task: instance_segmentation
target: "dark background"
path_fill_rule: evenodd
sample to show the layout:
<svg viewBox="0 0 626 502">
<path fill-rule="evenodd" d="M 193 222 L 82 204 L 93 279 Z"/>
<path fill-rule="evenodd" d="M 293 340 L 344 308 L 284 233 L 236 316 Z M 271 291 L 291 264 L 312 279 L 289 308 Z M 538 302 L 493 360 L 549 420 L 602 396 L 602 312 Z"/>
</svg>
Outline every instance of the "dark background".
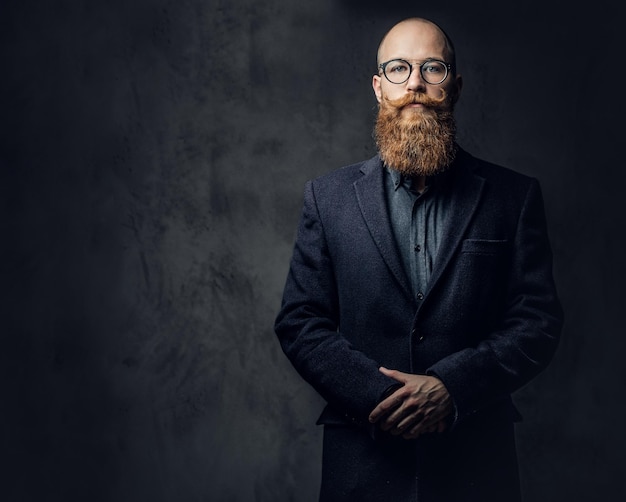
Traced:
<svg viewBox="0 0 626 502">
<path fill-rule="evenodd" d="M 544 2 L 411 2 L 412 9 L 400 2 L 203 0 L 3 1 L 0 5 L 0 191 L 1 212 L 0 499 L 10 501 L 315 501 L 319 480 L 321 431 L 313 424 L 323 403 L 290 367 L 272 334 L 300 209 L 303 184 L 307 179 L 374 154 L 371 132 L 376 102 L 370 87 L 377 44 L 390 25 L 407 16 L 424 15 L 440 23 L 454 38 L 465 86 L 458 108 L 459 141 L 470 152 L 541 179 L 555 258 L 555 274 L 567 319 L 559 351 L 548 369 L 514 396 L 526 419 L 518 428 L 521 470 L 527 502 L 619 500 L 626 496 L 625 371 L 623 235 L 625 224 L 621 118 L 624 111 L 619 3 L 592 2 L 583 11 Z"/>
</svg>

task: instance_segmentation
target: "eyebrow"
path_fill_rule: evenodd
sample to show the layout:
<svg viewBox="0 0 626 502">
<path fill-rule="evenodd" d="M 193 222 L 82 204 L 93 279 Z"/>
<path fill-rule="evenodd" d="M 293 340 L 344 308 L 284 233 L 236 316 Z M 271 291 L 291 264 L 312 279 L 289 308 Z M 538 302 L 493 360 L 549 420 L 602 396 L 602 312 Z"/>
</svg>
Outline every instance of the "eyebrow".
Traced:
<svg viewBox="0 0 626 502">
<path fill-rule="evenodd" d="M 393 57 L 384 61 L 381 62 L 381 64 L 385 62 L 401 59 L 411 63 L 415 62 L 415 63 L 419 62 L 423 63 L 424 62 L 436 60 L 439 61 L 447 62 L 445 58 L 443 57 L 439 57 L 429 56 L 425 58 L 419 59 L 412 59 L 407 57 L 403 57 L 399 56 L 400 57 Z"/>
</svg>

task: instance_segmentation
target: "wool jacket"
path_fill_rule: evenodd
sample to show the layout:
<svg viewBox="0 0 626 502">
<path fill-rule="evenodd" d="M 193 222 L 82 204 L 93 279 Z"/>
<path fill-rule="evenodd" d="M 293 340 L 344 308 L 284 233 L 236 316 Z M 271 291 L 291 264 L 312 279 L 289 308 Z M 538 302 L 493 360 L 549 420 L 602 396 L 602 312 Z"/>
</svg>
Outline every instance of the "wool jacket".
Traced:
<svg viewBox="0 0 626 502">
<path fill-rule="evenodd" d="M 544 369 L 555 353 L 562 325 L 562 312 L 552 275 L 552 259 L 541 192 L 538 180 L 476 158 L 461 149 L 446 175 L 448 214 L 429 283 L 424 293 L 414 298 L 394 240 L 384 194 L 382 161 L 377 157 L 342 168 L 306 183 L 302 215 L 275 330 L 285 353 L 299 373 L 328 403 L 318 422 L 325 425 L 321 500 L 418 500 L 424 502 L 518 500 L 519 491 L 512 423 L 520 417 L 509 396 Z M 443 382 L 455 403 L 454 423 L 447 432 L 407 440 L 369 431 L 367 417 L 389 388 L 398 383 L 379 372 L 381 366 L 410 373 L 435 375 Z"/>
</svg>

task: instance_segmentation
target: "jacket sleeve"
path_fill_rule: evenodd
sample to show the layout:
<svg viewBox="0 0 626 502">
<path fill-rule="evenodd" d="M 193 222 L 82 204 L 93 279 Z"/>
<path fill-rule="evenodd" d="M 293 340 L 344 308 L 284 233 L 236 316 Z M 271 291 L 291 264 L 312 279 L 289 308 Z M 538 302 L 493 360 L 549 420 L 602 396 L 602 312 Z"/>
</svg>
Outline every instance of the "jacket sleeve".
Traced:
<svg viewBox="0 0 626 502">
<path fill-rule="evenodd" d="M 457 420 L 461 420 L 499 401 L 524 385 L 546 367 L 556 351 L 562 326 L 563 315 L 552 276 L 552 255 L 548 238 L 543 201 L 537 180 L 532 180 L 521 210 L 513 244 L 511 264 L 506 291 L 505 308 L 497 329 L 490 333 L 486 333 L 481 342 L 445 357 L 430 367 L 427 373 L 435 375 L 441 379 L 453 398 L 457 412 Z"/>
<path fill-rule="evenodd" d="M 316 203 L 313 184 L 308 182 L 305 188 L 303 209 L 280 310 L 275 323 L 275 330 L 283 350 L 299 374 L 334 408 L 351 421 L 365 424 L 369 414 L 379 402 L 386 390 L 398 382 L 381 374 L 378 370 L 379 364 L 354 348 L 341 333 L 337 288 L 331 255 Z"/>
</svg>

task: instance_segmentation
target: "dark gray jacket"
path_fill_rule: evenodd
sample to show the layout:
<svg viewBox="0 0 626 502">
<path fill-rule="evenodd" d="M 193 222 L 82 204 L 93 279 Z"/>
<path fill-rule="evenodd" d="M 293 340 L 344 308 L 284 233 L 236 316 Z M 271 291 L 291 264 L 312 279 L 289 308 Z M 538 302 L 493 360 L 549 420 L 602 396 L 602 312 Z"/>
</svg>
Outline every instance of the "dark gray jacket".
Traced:
<svg viewBox="0 0 626 502">
<path fill-rule="evenodd" d="M 322 500 L 418 500 L 422 502 L 515 500 L 519 497 L 512 422 L 519 417 L 509 396 L 545 368 L 555 352 L 562 324 L 562 314 L 552 276 L 552 260 L 540 188 L 537 180 L 475 158 L 461 150 L 447 175 L 450 205 L 449 214 L 427 291 L 421 300 L 413 297 L 392 233 L 383 190 L 383 169 L 379 157 L 337 170 L 306 184 L 304 207 L 279 315 L 274 326 L 283 349 L 297 370 L 329 403 L 319 422 L 325 424 Z M 451 431 L 409 441 L 377 433 L 375 441 L 367 431 L 367 417 L 394 381 L 377 371 L 380 365 L 406 372 L 437 375 L 449 390 L 457 411 Z"/>
</svg>

